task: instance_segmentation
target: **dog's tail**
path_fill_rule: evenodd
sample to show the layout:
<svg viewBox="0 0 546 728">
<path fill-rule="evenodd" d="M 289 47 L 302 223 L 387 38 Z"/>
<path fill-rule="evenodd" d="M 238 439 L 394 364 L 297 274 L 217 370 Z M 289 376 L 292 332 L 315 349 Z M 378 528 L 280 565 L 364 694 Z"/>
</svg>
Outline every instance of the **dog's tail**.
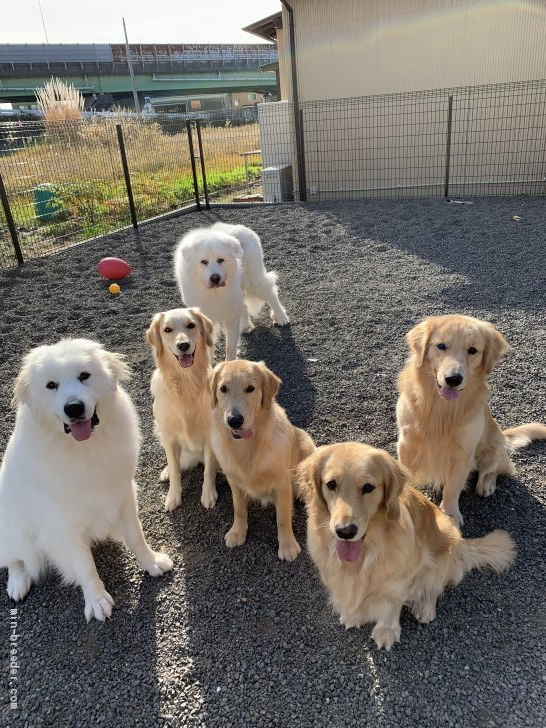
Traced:
<svg viewBox="0 0 546 728">
<path fill-rule="evenodd" d="M 483 537 L 472 539 L 462 539 L 457 546 L 457 552 L 463 572 L 460 576 L 475 568 L 487 567 L 498 573 L 505 571 L 512 565 L 516 556 L 516 545 L 510 535 L 504 530 L 496 530 Z"/>
<path fill-rule="evenodd" d="M 546 440 L 546 425 L 537 422 L 533 422 L 516 427 L 504 430 L 503 434 L 506 440 L 508 446 L 512 449 L 517 449 L 525 446 L 535 440 Z"/>
</svg>

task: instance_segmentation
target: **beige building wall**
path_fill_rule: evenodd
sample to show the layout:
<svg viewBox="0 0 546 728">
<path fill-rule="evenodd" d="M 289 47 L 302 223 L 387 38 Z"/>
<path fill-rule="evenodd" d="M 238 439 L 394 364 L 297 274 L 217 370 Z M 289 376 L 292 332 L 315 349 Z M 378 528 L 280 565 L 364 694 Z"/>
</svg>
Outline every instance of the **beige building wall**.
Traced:
<svg viewBox="0 0 546 728">
<path fill-rule="evenodd" d="M 287 101 L 291 96 L 291 90 L 289 94 L 290 78 L 290 58 L 287 46 L 287 42 L 285 42 L 285 32 L 283 28 L 279 28 L 276 33 L 277 37 L 277 45 L 279 69 L 280 101 Z M 288 33 L 286 33 L 286 38 L 288 38 Z"/>
<path fill-rule="evenodd" d="M 546 78 L 546 0 L 510 2 L 503 0 L 331 0 L 291 0 L 295 24 L 298 82 L 300 101 L 382 94 L 386 93 L 540 79 Z M 287 11 L 283 8 L 283 36 L 279 50 L 281 73 L 282 98 L 291 99 L 290 67 L 287 47 L 289 20 Z"/>
</svg>

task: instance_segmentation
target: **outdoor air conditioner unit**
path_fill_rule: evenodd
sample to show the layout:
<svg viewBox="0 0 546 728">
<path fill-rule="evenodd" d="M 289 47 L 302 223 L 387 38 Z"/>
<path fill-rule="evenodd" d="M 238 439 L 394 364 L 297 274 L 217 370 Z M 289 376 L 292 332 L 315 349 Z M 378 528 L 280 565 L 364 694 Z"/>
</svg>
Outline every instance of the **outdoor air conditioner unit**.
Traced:
<svg viewBox="0 0 546 728">
<path fill-rule="evenodd" d="M 289 201 L 293 201 L 293 190 L 292 165 L 285 165 L 283 166 L 272 166 L 264 168 L 261 174 L 262 180 L 263 201 L 271 203 L 276 202 Z"/>
</svg>

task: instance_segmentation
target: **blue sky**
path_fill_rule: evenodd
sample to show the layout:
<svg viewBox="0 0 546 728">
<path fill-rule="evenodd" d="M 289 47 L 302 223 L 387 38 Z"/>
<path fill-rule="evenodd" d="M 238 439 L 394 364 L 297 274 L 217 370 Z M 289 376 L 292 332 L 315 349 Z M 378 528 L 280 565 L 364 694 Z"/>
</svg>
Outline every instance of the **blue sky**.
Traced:
<svg viewBox="0 0 546 728">
<path fill-rule="evenodd" d="M 280 0 L 162 0 L 154 3 L 149 0 L 126 0 L 119 2 L 108 0 L 90 0 L 83 2 L 76 0 L 40 0 L 48 39 L 50 43 L 118 43 L 123 42 L 122 17 L 125 17 L 130 42 L 141 43 L 244 43 L 261 42 L 255 36 L 242 32 L 241 28 L 255 21 L 279 11 L 281 7 Z M 0 24 L 0 43 L 45 43 L 46 39 L 38 0 L 19 0 L 10 3 L 9 13 L 4 10 Z"/>
</svg>

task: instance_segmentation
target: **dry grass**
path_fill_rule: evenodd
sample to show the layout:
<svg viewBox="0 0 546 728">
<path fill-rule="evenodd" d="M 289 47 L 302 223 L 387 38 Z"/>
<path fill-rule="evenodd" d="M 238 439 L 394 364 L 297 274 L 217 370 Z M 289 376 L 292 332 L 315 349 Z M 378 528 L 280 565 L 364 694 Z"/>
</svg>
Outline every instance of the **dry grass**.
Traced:
<svg viewBox="0 0 546 728">
<path fill-rule="evenodd" d="M 112 230 L 127 222 L 127 199 L 115 124 L 121 123 L 137 212 L 141 220 L 179 207 L 193 197 L 193 184 L 187 135 L 184 120 L 168 119 L 154 120 L 128 116 L 86 118 L 76 121 L 47 121 L 43 135 L 33 139 L 22 130 L 17 148 L 0 158 L 0 169 L 9 197 L 13 216 L 20 232 L 38 249 L 59 239 L 70 242 L 76 225 L 79 230 L 78 239 Z M 241 153 L 259 149 L 259 128 L 257 123 L 238 126 L 202 127 L 202 144 L 210 192 L 240 188 L 245 182 L 244 160 Z M 53 220 L 37 220 L 34 207 L 34 187 L 45 182 L 54 185 L 57 191 L 56 204 L 60 211 Z M 257 177 L 259 156 L 248 158 L 250 178 Z M 0 209 L 0 238 L 7 240 L 7 230 Z M 194 131 L 194 150 L 198 153 L 197 139 Z M 199 159 L 196 166 L 200 177 Z"/>
<path fill-rule="evenodd" d="M 70 86 L 60 79 L 52 77 L 43 87 L 36 90 L 37 105 L 43 115 L 46 122 L 69 121 L 80 121 L 84 107 L 84 97 L 76 90 L 72 83 Z"/>
</svg>

